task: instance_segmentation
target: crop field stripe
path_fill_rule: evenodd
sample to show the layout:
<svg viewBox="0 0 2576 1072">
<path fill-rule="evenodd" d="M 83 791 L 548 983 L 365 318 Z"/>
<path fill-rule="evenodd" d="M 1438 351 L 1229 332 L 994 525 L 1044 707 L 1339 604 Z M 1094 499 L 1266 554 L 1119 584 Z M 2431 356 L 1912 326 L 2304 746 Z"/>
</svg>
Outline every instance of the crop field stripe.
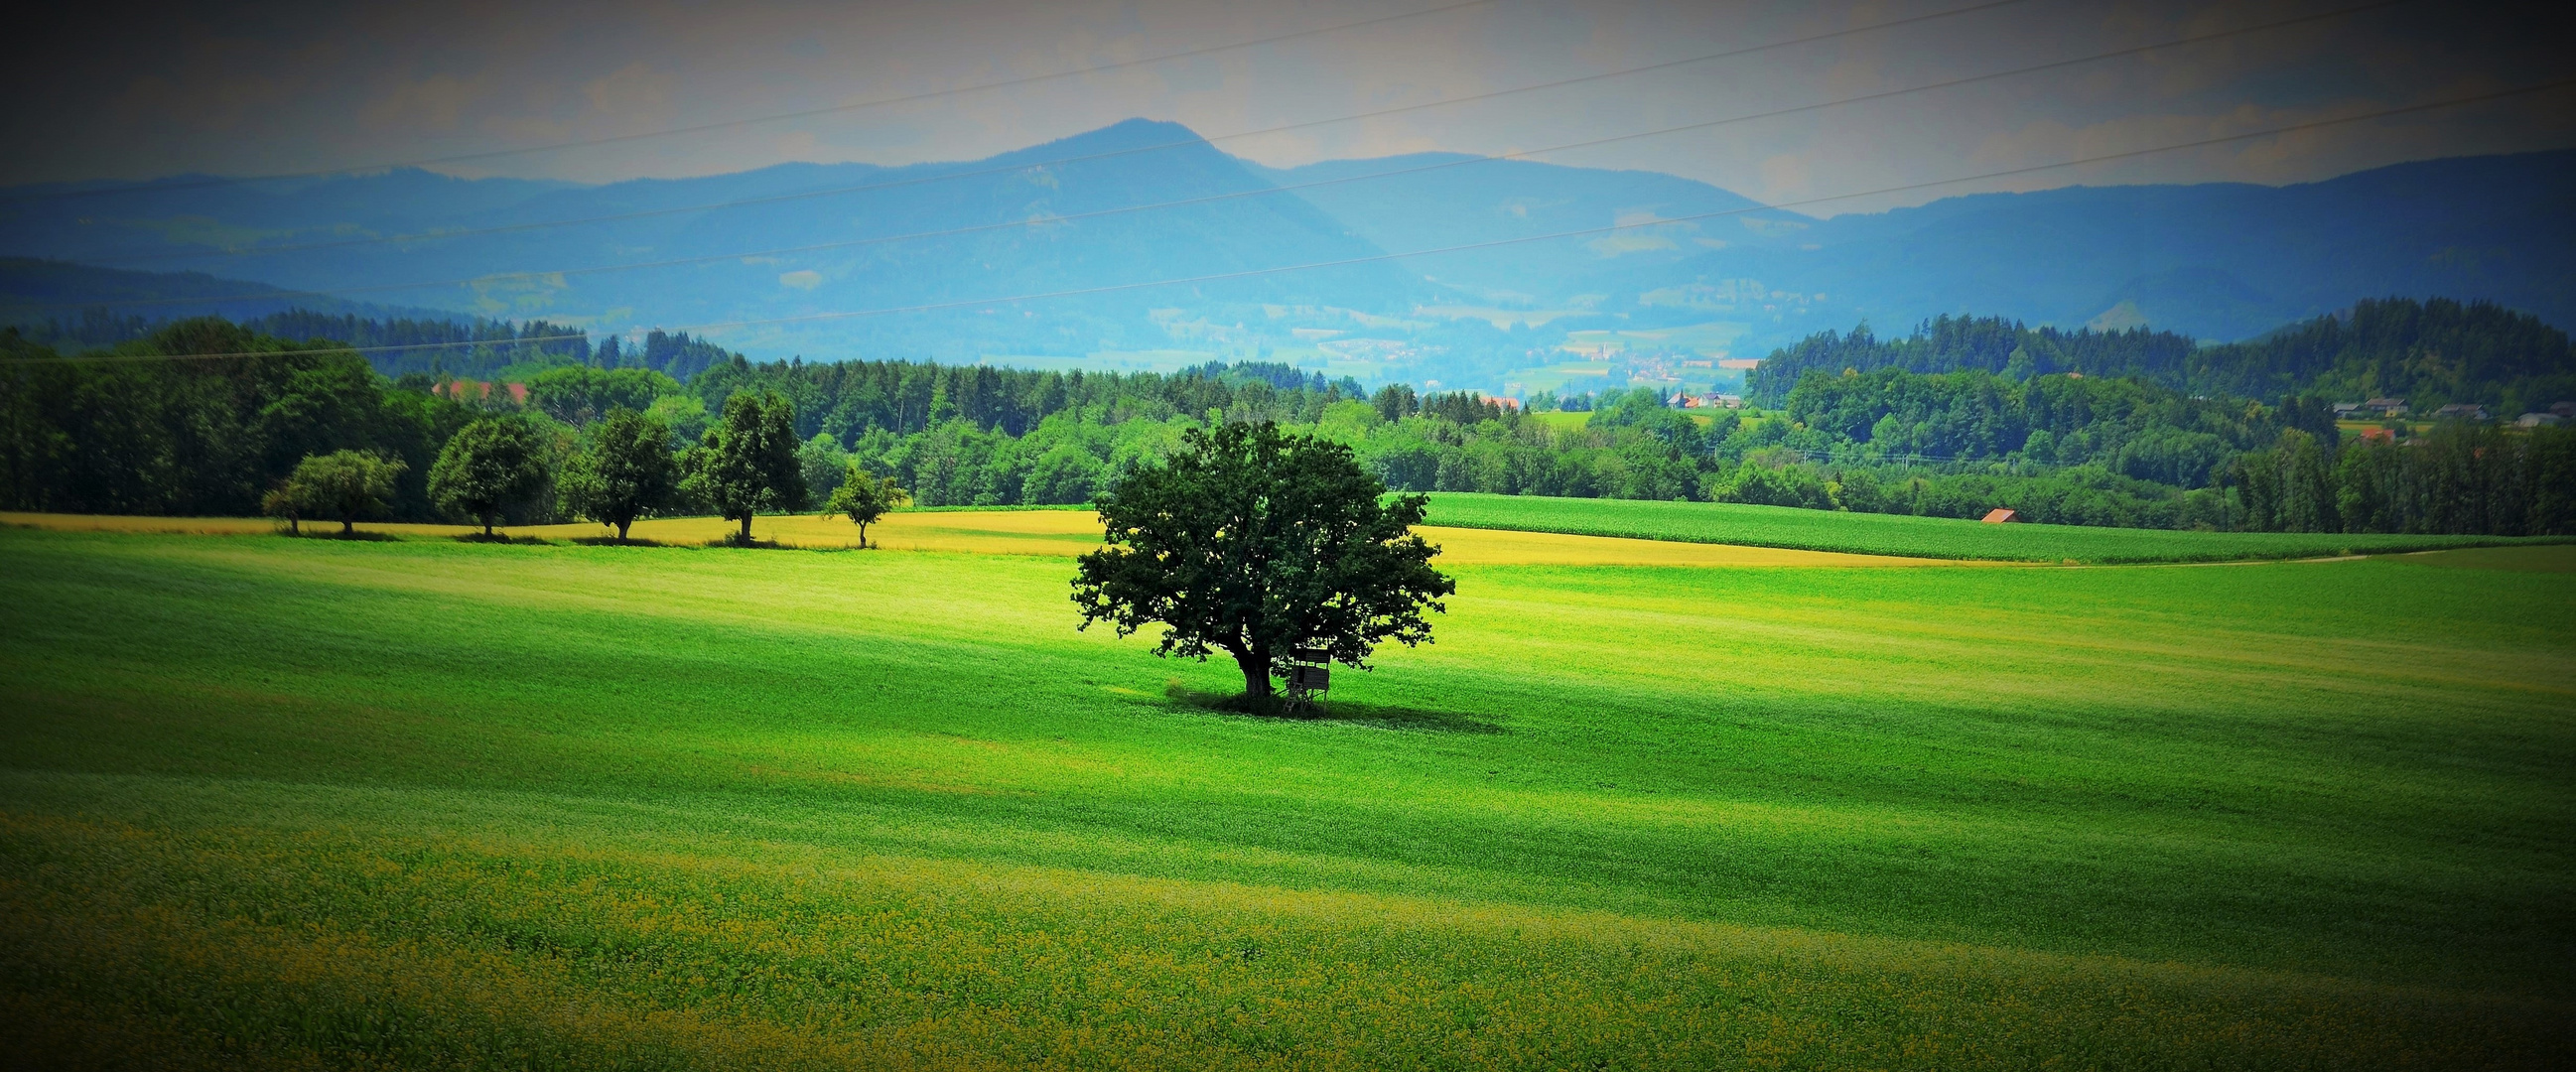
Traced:
<svg viewBox="0 0 2576 1072">
<path fill-rule="evenodd" d="M 1541 532 L 1423 526 L 1422 535 L 1444 548 L 1443 564 L 1509 564 L 1743 566 L 1957 565 L 1957 561 Z M 1073 557 L 1102 546 L 1098 516 L 1087 509 L 898 512 L 871 526 L 870 541 L 887 550 Z M 277 531 L 277 523 L 266 519 L 172 518 L 22 514 L 0 514 L 0 523 L 52 530 L 256 536 Z M 756 518 L 755 538 L 795 548 L 832 549 L 856 547 L 858 533 L 846 520 L 793 514 Z M 630 531 L 633 539 L 693 546 L 722 541 L 736 532 L 735 524 L 714 518 L 640 520 Z M 604 530 L 590 524 L 510 528 L 509 536 L 564 541 L 599 537 Z M 463 526 L 369 524 L 363 531 L 420 538 L 463 537 L 480 531 Z"/>
<path fill-rule="evenodd" d="M 1427 533 L 1454 550 L 1453 562 L 1595 563 L 1616 565 L 1895 564 L 1844 560 L 1838 557 L 2094 565 L 2321 559 L 2429 550 L 2576 544 L 2569 539 L 2415 535 L 2185 532 L 2040 525 L 1989 525 L 1970 521 L 1739 505 L 1435 493 Z M 1099 545 L 1097 516 L 1084 509 L 955 509 L 894 512 L 870 528 L 871 540 L 889 549 L 1072 557 Z M 278 523 L 265 519 L 181 518 L 0 514 L 0 524 L 65 530 L 247 534 L 275 531 Z M 844 520 L 792 513 L 755 518 L 754 536 L 794 548 L 854 548 L 858 530 Z M 641 520 L 632 531 L 637 539 L 699 546 L 730 537 L 736 526 L 713 517 Z M 509 535 L 559 541 L 603 539 L 609 530 L 589 523 L 510 528 Z M 362 531 L 414 538 L 464 535 L 476 530 L 463 526 L 365 523 Z M 1642 543 L 1746 548 L 1731 554 L 1636 546 Z M 1758 549 L 1838 556 L 1797 560 L 1746 553 Z M 1577 541 L 1560 545 L 1530 538 L 1542 533 Z M 1481 531 L 1526 534 L 1516 538 L 1479 538 Z M 1594 538 L 1624 541 L 1616 544 L 1583 544 Z"/>
<path fill-rule="evenodd" d="M 1436 525 L 1774 547 L 1890 556 L 2100 564 L 2340 557 L 2354 554 L 2497 546 L 2528 546 L 2576 542 L 2570 538 L 2360 534 L 2225 533 L 2025 524 L 1993 524 L 1953 519 L 1837 512 L 1736 504 L 1554 498 L 1463 493 L 1433 493 L 1429 521 Z"/>
<path fill-rule="evenodd" d="M 115 927 L 120 897 L 49 903 L 44 917 L 0 916 L 24 949 L 63 949 L 49 928 L 69 921 L 112 924 L 71 975 L 126 984 L 155 1025 L 205 1028 L 210 995 L 222 1013 L 267 1012 L 290 1045 L 319 1025 L 361 1035 L 430 1022 L 469 1048 L 511 1023 L 570 1050 L 613 1053 L 640 1045 L 708 1058 L 822 1064 L 859 1058 L 937 1061 L 941 1046 L 1021 1052 L 1049 1065 L 1112 1064 L 1180 1038 L 1202 1057 L 1276 1061 L 1305 1050 L 1304 1067 L 1371 1067 L 1394 1046 L 1430 1035 L 1500 1067 L 1641 1049 L 1686 1064 L 1730 1063 L 1766 1053 L 1790 1063 L 2020 1064 L 2075 1052 L 2124 1053 L 2141 1027 L 2233 1056 L 2333 1037 L 2347 1062 L 2419 1060 L 2496 1047 L 2554 1009 L 2530 1002 L 2318 978 L 1377 895 L 1315 892 L 923 858 L 817 853 L 769 843 L 682 841 L 556 820 L 543 838 L 468 831 L 425 837 L 390 834 L 366 818 L 192 828 L 8 817 L 0 831 L 14 858 L 95 859 L 112 842 L 126 889 L 177 880 L 200 884 L 200 907 L 141 912 L 155 928 Z M 547 806 L 461 798 L 375 801 L 360 812 L 437 811 L 459 825 L 509 826 L 557 815 Z M 1839 1015 L 1901 1002 L 1902 1045 L 1840 1029 Z M 174 994 L 137 976 L 172 961 L 221 964 L 225 974 Z M 331 791 L 276 786 L 282 815 L 334 811 Z"/>
</svg>

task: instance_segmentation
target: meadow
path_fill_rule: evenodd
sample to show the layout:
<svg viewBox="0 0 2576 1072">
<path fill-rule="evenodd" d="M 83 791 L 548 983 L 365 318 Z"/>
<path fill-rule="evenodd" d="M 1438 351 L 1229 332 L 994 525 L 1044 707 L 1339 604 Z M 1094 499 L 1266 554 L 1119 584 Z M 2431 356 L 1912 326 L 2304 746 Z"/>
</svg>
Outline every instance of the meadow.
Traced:
<svg viewBox="0 0 2576 1072">
<path fill-rule="evenodd" d="M 1845 556 L 1471 530 L 1444 532 L 1460 588 L 1432 644 L 1339 676 L 1329 718 L 1281 721 L 1218 712 L 1232 667 L 1154 660 L 1145 641 L 1074 630 L 1065 512 L 938 515 L 948 550 L 806 551 L 514 544 L 0 528 L 0 1047 L 28 1064 L 109 1067 L 2168 1068 L 2551 1067 L 2571 1057 L 2576 726 L 2576 547 L 2546 546 L 2208 568 L 1908 568 Z"/>
<path fill-rule="evenodd" d="M 1518 530 L 1901 556 L 2078 564 L 2193 562 L 2320 557 L 2545 542 L 2553 538 L 2182 531 L 2037 524 L 1987 524 L 1977 521 L 1902 515 L 1845 513 L 1743 504 L 1558 498 L 1445 492 L 1432 494 L 1428 521 L 1440 526 Z"/>
</svg>

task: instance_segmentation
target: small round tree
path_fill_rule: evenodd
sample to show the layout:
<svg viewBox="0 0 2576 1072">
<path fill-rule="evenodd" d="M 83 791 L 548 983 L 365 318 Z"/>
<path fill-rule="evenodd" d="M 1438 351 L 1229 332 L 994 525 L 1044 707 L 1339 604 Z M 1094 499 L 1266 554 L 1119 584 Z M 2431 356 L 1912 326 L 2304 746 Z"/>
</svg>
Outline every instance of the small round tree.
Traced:
<svg viewBox="0 0 2576 1072">
<path fill-rule="evenodd" d="M 332 517 L 343 523 L 342 535 L 354 534 L 354 521 L 383 515 L 393 494 L 395 480 L 406 468 L 405 463 L 354 450 L 340 450 L 330 454 L 306 456 L 282 485 L 263 501 L 273 514 L 287 517 L 292 528 L 303 516 Z"/>
<path fill-rule="evenodd" d="M 584 447 L 569 461 L 559 482 L 565 512 L 614 527 L 619 541 L 626 541 L 633 522 L 651 511 L 668 505 L 676 494 L 679 474 L 668 427 L 652 417 L 621 407 L 612 407 L 590 430 Z"/>
<path fill-rule="evenodd" d="M 318 517 L 323 511 L 310 486 L 296 481 L 291 476 L 263 495 L 261 505 L 263 513 L 268 516 L 286 520 L 289 524 L 291 534 L 300 535 L 300 521 L 307 516 Z"/>
<path fill-rule="evenodd" d="M 1216 650 L 1231 654 L 1243 672 L 1248 706 L 1267 707 L 1275 668 L 1300 649 L 1321 649 L 1331 660 L 1364 670 L 1374 646 L 1389 639 L 1410 646 L 1432 639 L 1424 611 L 1441 612 L 1455 584 L 1429 564 L 1439 550 L 1409 530 L 1423 519 L 1427 499 L 1416 494 L 1388 500 L 1384 483 L 1362 469 L 1346 446 L 1316 437 L 1288 434 L 1267 422 L 1184 432 L 1181 450 L 1163 464 L 1140 468 L 1096 500 L 1108 546 L 1080 558 L 1073 597 L 1088 625 L 1106 620 L 1124 637 L 1151 622 L 1166 625 L 1156 653 L 1203 659 Z"/>
<path fill-rule="evenodd" d="M 826 516 L 845 516 L 859 527 L 861 549 L 868 547 L 867 527 L 889 511 L 910 504 L 910 493 L 895 484 L 891 477 L 877 477 L 854 459 L 848 465 L 843 481 L 826 503 Z"/>
<path fill-rule="evenodd" d="M 744 391 L 729 396 L 724 405 L 721 420 L 707 430 L 701 443 L 689 453 L 683 485 L 692 498 L 713 506 L 725 520 L 740 522 L 737 543 L 751 543 L 751 524 L 755 513 L 803 510 L 809 495 L 798 456 L 799 442 L 794 436 L 792 403 L 782 396 Z"/>
<path fill-rule="evenodd" d="M 509 506 L 541 495 L 549 477 L 546 441 L 533 424 L 516 414 L 481 418 L 454 433 L 433 464 L 428 477 L 428 495 L 442 510 L 479 520 L 485 537 L 490 538 L 500 514 Z"/>
</svg>

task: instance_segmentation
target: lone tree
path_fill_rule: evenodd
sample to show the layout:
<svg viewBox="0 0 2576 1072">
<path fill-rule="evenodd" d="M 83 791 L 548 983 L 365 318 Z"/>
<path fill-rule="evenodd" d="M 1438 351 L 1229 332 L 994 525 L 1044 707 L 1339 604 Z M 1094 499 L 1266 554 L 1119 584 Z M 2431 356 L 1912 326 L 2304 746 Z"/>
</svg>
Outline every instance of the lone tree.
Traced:
<svg viewBox="0 0 2576 1072">
<path fill-rule="evenodd" d="M 720 422 L 708 429 L 699 446 L 691 450 L 683 487 L 694 498 L 713 506 L 723 518 L 741 523 L 737 543 L 751 543 L 751 523 L 757 511 L 780 512 L 804 509 L 808 498 L 794 433 L 792 404 L 783 396 L 737 392 L 726 400 Z"/>
<path fill-rule="evenodd" d="M 265 515 L 288 521 L 291 534 L 300 535 L 300 521 L 307 516 L 319 516 L 325 512 L 309 484 L 299 482 L 291 476 L 263 495 L 261 506 Z"/>
<path fill-rule="evenodd" d="M 1415 494 L 1386 501 L 1386 486 L 1359 466 L 1346 446 L 1315 437 L 1282 433 L 1272 422 L 1184 432 L 1181 450 L 1164 464 L 1138 469 L 1096 500 L 1109 546 L 1081 557 L 1073 596 L 1088 625 L 1107 620 L 1125 637 L 1152 621 L 1168 626 L 1155 653 L 1205 659 L 1212 650 L 1232 654 L 1244 674 L 1247 706 L 1260 708 L 1272 697 L 1272 669 L 1299 649 L 1322 649 L 1331 659 L 1360 669 L 1376 644 L 1391 639 L 1410 646 L 1432 639 L 1423 611 L 1440 612 L 1455 583 L 1429 565 L 1439 550 L 1409 531 L 1424 517 L 1426 498 Z"/>
<path fill-rule="evenodd" d="M 488 539 L 503 509 L 543 493 L 548 477 L 547 445 L 536 427 L 519 415 L 499 415 L 476 420 L 453 435 L 430 468 L 427 490 L 434 503 L 447 512 L 479 520 Z"/>
<path fill-rule="evenodd" d="M 845 516 L 859 527 L 861 547 L 868 547 L 867 527 L 889 511 L 910 504 L 910 493 L 895 484 L 891 477 L 877 477 L 854 459 L 848 465 L 843 482 L 832 494 L 825 506 L 826 516 L 836 515 Z"/>
<path fill-rule="evenodd" d="M 280 487 L 263 500 L 272 515 L 287 517 L 292 531 L 301 532 L 296 522 L 304 516 L 334 517 L 343 523 L 342 535 L 353 534 L 355 520 L 382 516 L 393 493 L 395 480 L 407 468 L 404 463 L 353 450 L 342 450 L 327 454 L 306 456 Z"/>
<path fill-rule="evenodd" d="M 667 424 L 624 407 L 613 407 L 590 429 L 587 443 L 567 464 L 559 482 L 565 512 L 614 527 L 621 542 L 626 540 L 634 520 L 671 503 L 677 491 L 679 474 Z"/>
</svg>

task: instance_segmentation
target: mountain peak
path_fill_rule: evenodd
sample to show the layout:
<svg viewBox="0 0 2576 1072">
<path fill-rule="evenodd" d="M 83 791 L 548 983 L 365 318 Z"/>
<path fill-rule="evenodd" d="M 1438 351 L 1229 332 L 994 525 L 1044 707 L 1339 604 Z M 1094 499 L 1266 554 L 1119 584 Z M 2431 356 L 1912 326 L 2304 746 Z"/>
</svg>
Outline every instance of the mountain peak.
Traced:
<svg viewBox="0 0 2576 1072">
<path fill-rule="evenodd" d="M 1165 147 L 1214 150 L 1207 140 L 1185 125 L 1175 122 L 1133 118 L 1026 148 L 997 155 L 994 160 L 1050 160 L 1099 153 L 1131 151 Z"/>
</svg>

